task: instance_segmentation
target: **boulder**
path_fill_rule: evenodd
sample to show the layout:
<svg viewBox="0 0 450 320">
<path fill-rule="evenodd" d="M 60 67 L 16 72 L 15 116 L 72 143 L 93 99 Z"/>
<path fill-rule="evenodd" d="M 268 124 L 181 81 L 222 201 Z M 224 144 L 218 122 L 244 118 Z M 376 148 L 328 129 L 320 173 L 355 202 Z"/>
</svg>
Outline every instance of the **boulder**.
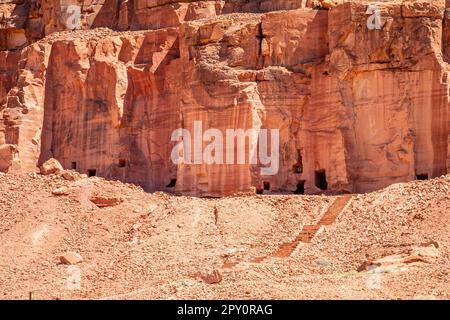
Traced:
<svg viewBox="0 0 450 320">
<path fill-rule="evenodd" d="M 51 158 L 42 164 L 40 168 L 40 173 L 43 175 L 58 174 L 63 171 L 63 168 L 59 161 L 53 158 Z"/>
</svg>

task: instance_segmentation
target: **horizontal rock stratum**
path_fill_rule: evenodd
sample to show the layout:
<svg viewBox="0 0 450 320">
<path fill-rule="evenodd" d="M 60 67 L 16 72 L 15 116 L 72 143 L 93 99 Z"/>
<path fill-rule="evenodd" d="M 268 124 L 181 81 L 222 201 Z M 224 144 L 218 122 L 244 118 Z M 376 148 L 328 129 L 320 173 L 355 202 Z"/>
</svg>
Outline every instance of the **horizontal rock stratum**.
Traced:
<svg viewBox="0 0 450 320">
<path fill-rule="evenodd" d="M 0 154 L 0 172 L 33 172 L 48 159 L 55 158 L 67 169 L 140 185 L 149 191 L 170 190 L 193 195 L 223 195 L 254 190 L 306 193 L 328 192 L 345 193 L 373 191 L 394 183 L 436 177 L 448 173 L 450 166 L 449 114 L 450 8 L 450 3 L 443 1 L 304 1 L 282 0 L 249 1 L 239 0 L 219 1 L 119 0 L 65 1 L 49 0 L 19 1 L 0 0 Z M 194 133 L 195 123 L 201 123 L 203 131 L 213 128 L 223 132 L 229 129 L 279 130 L 279 169 L 275 175 L 261 176 L 261 164 L 173 163 L 171 156 L 175 143 L 171 138 L 173 131 L 182 128 Z M 203 149 L 210 143 L 203 141 Z"/>
</svg>

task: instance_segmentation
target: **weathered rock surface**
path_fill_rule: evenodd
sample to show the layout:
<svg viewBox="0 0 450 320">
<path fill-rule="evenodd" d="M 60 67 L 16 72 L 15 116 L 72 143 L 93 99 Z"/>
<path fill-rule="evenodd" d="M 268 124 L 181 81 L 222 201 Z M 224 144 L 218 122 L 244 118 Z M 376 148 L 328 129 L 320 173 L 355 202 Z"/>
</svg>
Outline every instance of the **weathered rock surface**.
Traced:
<svg viewBox="0 0 450 320">
<path fill-rule="evenodd" d="M 52 158 L 48 160 L 40 166 L 40 170 L 41 174 L 46 175 L 53 174 L 57 174 L 62 172 L 63 170 L 63 168 L 60 163 L 56 159 Z"/>
<path fill-rule="evenodd" d="M 0 33 L 4 36 L 12 30 L 24 30 L 28 47 L 0 54 L 0 171 L 30 171 L 52 157 L 60 161 L 64 168 L 138 184 L 149 190 L 171 190 L 198 195 L 223 195 L 241 191 L 269 189 L 278 192 L 363 192 L 378 189 L 393 183 L 443 175 L 450 169 L 449 108 L 449 72 L 448 63 L 450 40 L 449 19 L 444 1 L 379 2 L 382 28 L 371 30 L 367 27 L 368 1 L 335 1 L 331 4 L 312 1 L 93 1 L 80 7 L 81 30 L 57 33 L 68 29 L 66 6 L 78 3 L 70 0 L 62 6 L 53 1 L 0 1 Z M 174 164 L 171 159 L 172 148 L 178 143 L 171 141 L 172 132 L 181 127 L 193 133 L 195 121 L 202 121 L 203 133 L 208 129 L 280 129 L 279 171 L 273 176 L 262 176 L 260 164 Z M 8 41 L 0 42 L 0 49 L 17 49 L 23 45 L 8 45 Z M 94 26 L 133 31 L 88 30 Z"/>
</svg>

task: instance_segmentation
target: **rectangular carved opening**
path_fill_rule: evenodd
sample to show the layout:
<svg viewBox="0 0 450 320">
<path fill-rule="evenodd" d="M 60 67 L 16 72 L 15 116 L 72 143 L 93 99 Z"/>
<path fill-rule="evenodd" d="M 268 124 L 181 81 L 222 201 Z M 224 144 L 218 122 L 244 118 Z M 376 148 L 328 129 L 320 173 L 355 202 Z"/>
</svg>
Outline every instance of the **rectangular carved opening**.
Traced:
<svg viewBox="0 0 450 320">
<path fill-rule="evenodd" d="M 326 171 L 324 170 L 319 170 L 315 171 L 315 186 L 322 190 L 327 190 L 328 186 L 327 180 L 326 177 Z"/>
<path fill-rule="evenodd" d="M 428 180 L 429 178 L 428 174 L 417 174 L 416 177 L 417 180 Z"/>
<path fill-rule="evenodd" d="M 126 160 L 124 159 L 119 159 L 119 161 L 118 165 L 120 168 L 124 168 L 126 165 Z"/>
<path fill-rule="evenodd" d="M 263 183 L 264 189 L 264 190 L 269 191 L 270 189 L 270 183 L 269 182 L 265 182 Z"/>
<path fill-rule="evenodd" d="M 303 179 L 301 182 L 300 180 L 297 184 L 296 191 L 295 189 L 294 194 L 301 194 L 301 195 L 305 194 L 305 182 Z"/>
<path fill-rule="evenodd" d="M 76 170 L 77 168 L 77 162 L 71 162 L 71 168 L 72 170 Z"/>
<path fill-rule="evenodd" d="M 96 176 L 96 169 L 88 169 L 87 171 L 88 177 L 92 177 Z"/>
</svg>

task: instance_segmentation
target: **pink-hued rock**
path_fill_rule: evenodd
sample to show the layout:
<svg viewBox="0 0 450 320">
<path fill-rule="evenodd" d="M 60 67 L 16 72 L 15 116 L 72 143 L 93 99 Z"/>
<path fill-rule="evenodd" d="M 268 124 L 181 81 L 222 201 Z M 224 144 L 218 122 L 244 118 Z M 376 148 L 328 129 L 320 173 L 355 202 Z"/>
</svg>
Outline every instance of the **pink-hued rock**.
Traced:
<svg viewBox="0 0 450 320">
<path fill-rule="evenodd" d="M 53 195 L 58 196 L 63 196 L 68 195 L 70 194 L 70 190 L 68 188 L 64 187 L 59 187 L 61 188 L 54 189 L 52 192 Z"/>
<path fill-rule="evenodd" d="M 41 44 L 35 43 L 20 51 L 0 51 L 0 61 L 6 61 L 6 65 L 0 68 L 0 83 L 2 86 L 0 89 L 0 145 L 5 144 L 15 145 L 20 159 L 20 166 L 16 166 L 14 171 L 35 171 L 40 152 L 40 144 L 42 125 L 44 116 L 46 69 L 51 45 L 47 44 Z"/>
<path fill-rule="evenodd" d="M 0 52 L 0 85 L 0 146 L 15 146 L 14 161 L 11 151 L 0 152 L 0 171 L 30 171 L 50 158 L 55 158 L 67 169 L 138 184 L 149 190 L 170 190 L 193 195 L 223 195 L 265 188 L 277 192 L 307 192 L 362 192 L 371 191 L 398 182 L 414 180 L 417 175 L 431 178 L 447 173 L 450 166 L 449 113 L 449 62 L 450 31 L 444 1 L 379 2 L 382 28 L 370 30 L 367 25 L 369 3 L 361 1 L 331 1 L 318 6 L 314 1 L 142 1 L 99 1 L 82 8 L 82 30 L 60 33 L 65 28 L 56 17 L 61 17 L 61 7 L 48 0 L 29 7 L 30 23 L 24 25 L 10 17 L 3 20 L 25 30 L 29 46 L 19 51 Z M 228 129 L 280 129 L 279 171 L 273 176 L 262 176 L 260 164 L 174 164 L 171 159 L 172 148 L 178 143 L 171 141 L 172 132 L 180 127 L 193 132 L 196 121 L 201 121 L 203 132 L 213 127 L 224 133 Z M 94 27 L 108 27 L 126 31 L 121 32 L 104 29 L 86 30 Z M 48 37 L 33 44 L 44 35 Z"/>
<path fill-rule="evenodd" d="M 56 32 L 78 29 L 84 30 L 93 28 L 104 27 L 122 30 L 151 30 L 170 27 L 179 27 L 183 22 L 215 17 L 220 15 L 239 12 L 256 13 L 303 8 L 330 8 L 336 4 L 346 2 L 341 0 L 330 1 L 326 0 L 227 0 L 185 0 L 181 1 L 173 0 L 160 0 L 156 1 L 142 0 L 87 0 L 83 1 L 71 0 L 0 0 L 0 50 L 10 50 L 18 48 Z"/>
<path fill-rule="evenodd" d="M 98 195 L 90 197 L 90 201 L 93 203 L 98 207 L 100 208 L 116 206 L 122 203 L 123 201 L 123 199 L 117 197 L 105 196 L 101 196 Z"/>
<path fill-rule="evenodd" d="M 60 257 L 60 262 L 67 265 L 75 265 L 83 261 L 83 259 L 81 255 L 79 253 L 75 252 L 67 252 L 61 256 Z"/>
<path fill-rule="evenodd" d="M 214 270 L 208 270 L 201 275 L 202 280 L 206 283 L 209 284 L 216 284 L 220 283 L 223 279 L 222 273 L 218 270 L 216 269 L 212 269 Z"/>
<path fill-rule="evenodd" d="M 58 160 L 52 158 L 48 160 L 40 166 L 40 170 L 41 174 L 46 175 L 54 174 L 58 174 L 62 172 L 63 171 L 63 167 L 61 165 L 58 161 Z"/>
<path fill-rule="evenodd" d="M 1 145 L 0 146 L 0 172 L 6 172 L 13 171 L 19 167 L 20 166 L 19 161 L 17 149 L 17 146 L 9 144 L 3 144 Z"/>
</svg>

